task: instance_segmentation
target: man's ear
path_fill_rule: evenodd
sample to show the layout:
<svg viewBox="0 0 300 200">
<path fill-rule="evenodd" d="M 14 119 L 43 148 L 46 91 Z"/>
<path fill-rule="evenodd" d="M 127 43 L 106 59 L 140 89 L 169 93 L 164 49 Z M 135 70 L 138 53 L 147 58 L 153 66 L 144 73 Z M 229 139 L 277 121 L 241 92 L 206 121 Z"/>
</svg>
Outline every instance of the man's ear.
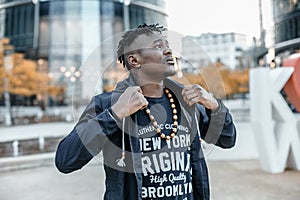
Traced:
<svg viewBox="0 0 300 200">
<path fill-rule="evenodd" d="M 136 68 L 140 67 L 139 59 L 137 55 L 135 54 L 129 54 L 127 57 L 128 63 L 131 69 L 132 68 Z"/>
</svg>

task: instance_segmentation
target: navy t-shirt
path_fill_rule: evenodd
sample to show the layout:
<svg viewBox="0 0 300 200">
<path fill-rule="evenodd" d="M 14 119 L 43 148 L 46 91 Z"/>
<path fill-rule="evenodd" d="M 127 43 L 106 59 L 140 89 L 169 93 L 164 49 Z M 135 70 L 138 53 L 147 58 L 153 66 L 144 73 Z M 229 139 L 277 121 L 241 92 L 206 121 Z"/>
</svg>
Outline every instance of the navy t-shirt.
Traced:
<svg viewBox="0 0 300 200">
<path fill-rule="evenodd" d="M 169 140 L 163 139 L 155 132 L 148 115 L 145 110 L 141 110 L 137 113 L 138 117 L 138 131 L 141 153 L 142 151 L 142 171 L 143 177 L 142 198 L 146 200 L 156 199 L 163 200 L 193 200 L 192 187 L 192 173 L 190 159 L 190 146 L 192 138 L 190 138 L 190 128 L 185 117 L 181 114 L 178 103 L 176 104 L 179 126 L 175 137 Z M 169 100 L 164 94 L 161 98 L 147 98 L 152 115 L 154 116 L 159 125 L 162 132 L 166 135 L 170 135 L 171 133 L 173 121 L 173 115 Z"/>
</svg>

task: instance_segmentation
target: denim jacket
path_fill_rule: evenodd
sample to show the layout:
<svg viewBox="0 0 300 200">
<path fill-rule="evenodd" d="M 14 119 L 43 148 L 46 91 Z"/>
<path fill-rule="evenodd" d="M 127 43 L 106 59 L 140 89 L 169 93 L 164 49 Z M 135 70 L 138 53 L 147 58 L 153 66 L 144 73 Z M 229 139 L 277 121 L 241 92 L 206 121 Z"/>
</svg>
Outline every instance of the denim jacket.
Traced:
<svg viewBox="0 0 300 200">
<path fill-rule="evenodd" d="M 56 166 L 61 173 L 69 173 L 82 168 L 85 165 L 95 156 L 102 151 L 104 162 L 104 167 L 106 178 L 105 182 L 106 188 L 104 196 L 105 200 L 142 200 L 142 181 L 141 164 L 139 140 L 137 134 L 137 128 L 132 119 L 135 115 L 126 118 L 120 121 L 114 117 L 110 107 L 118 98 L 127 87 L 135 85 L 130 75 L 127 79 L 119 83 L 113 92 L 103 93 L 92 98 L 79 120 L 73 129 L 59 144 L 56 152 L 55 161 Z M 230 148 L 235 145 L 236 137 L 236 129 L 229 111 L 223 103 L 218 98 L 219 108 L 215 113 L 199 104 L 189 107 L 183 100 L 181 93 L 183 85 L 170 79 L 166 78 L 163 84 L 175 94 L 181 109 L 191 123 L 191 137 L 193 140 L 191 143 L 191 156 L 193 196 L 195 200 L 207 200 L 210 198 L 208 170 L 202 148 L 201 139 L 208 143 L 212 143 L 222 148 Z M 122 153 L 122 149 L 126 150 L 124 162 L 127 166 L 120 166 L 116 164 L 116 160 L 120 159 Z"/>
</svg>

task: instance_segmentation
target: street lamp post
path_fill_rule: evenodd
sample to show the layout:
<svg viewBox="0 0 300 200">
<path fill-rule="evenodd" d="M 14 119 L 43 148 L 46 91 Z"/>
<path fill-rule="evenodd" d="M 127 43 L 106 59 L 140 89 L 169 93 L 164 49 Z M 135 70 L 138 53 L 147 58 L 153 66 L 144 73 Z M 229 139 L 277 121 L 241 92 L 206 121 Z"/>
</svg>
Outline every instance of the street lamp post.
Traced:
<svg viewBox="0 0 300 200">
<path fill-rule="evenodd" d="M 5 109 L 6 107 L 5 118 L 5 125 L 7 126 L 11 126 L 13 123 L 12 119 L 12 115 L 10 99 L 10 95 L 8 90 L 9 86 L 9 82 L 8 78 L 5 78 L 4 81 L 4 86 L 5 88 L 4 93 Z M 10 72 L 13 66 L 11 53 L 9 49 L 6 49 L 4 52 L 4 67 L 7 73 L 11 73 Z"/>
<path fill-rule="evenodd" d="M 124 18 L 123 16 L 124 22 L 123 20 L 124 25 L 124 29 L 127 30 L 131 29 L 130 28 L 130 24 L 129 13 L 129 6 L 131 2 L 131 0 L 124 0 L 122 1 L 123 3 L 123 14 Z"/>
<path fill-rule="evenodd" d="M 77 68 L 73 66 L 68 69 L 64 66 L 63 65 L 60 69 L 63 74 L 64 72 L 64 77 L 68 79 L 73 83 L 76 82 L 77 79 L 81 77 L 81 73 L 80 71 L 76 69 Z"/>
<path fill-rule="evenodd" d="M 81 78 L 81 74 L 80 70 L 76 69 L 76 67 L 72 66 L 68 68 L 64 66 L 62 66 L 61 65 L 60 70 L 63 74 L 65 80 L 66 80 L 68 88 L 70 85 L 69 83 L 71 82 L 72 84 L 76 84 L 78 80 L 79 79 Z M 76 92 L 76 90 L 73 91 Z M 76 98 L 75 101 L 77 100 Z"/>
</svg>

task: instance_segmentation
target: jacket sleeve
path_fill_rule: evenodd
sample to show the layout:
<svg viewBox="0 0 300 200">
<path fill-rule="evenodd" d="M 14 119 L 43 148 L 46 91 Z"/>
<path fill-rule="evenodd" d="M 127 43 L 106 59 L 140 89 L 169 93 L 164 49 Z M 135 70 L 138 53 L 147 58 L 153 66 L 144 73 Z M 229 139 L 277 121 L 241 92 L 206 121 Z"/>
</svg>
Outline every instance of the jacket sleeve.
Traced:
<svg viewBox="0 0 300 200">
<path fill-rule="evenodd" d="M 58 170 L 63 173 L 68 173 L 72 172 L 81 168 L 86 164 L 96 155 L 102 150 L 104 144 L 107 139 L 106 135 L 107 136 L 112 134 L 118 130 L 118 124 L 112 115 L 110 108 L 102 108 L 101 98 L 94 97 L 84 111 L 80 118 L 78 122 L 73 129 L 58 145 L 55 157 L 55 163 Z"/>
<path fill-rule="evenodd" d="M 234 124 L 233 119 L 228 109 L 223 103 L 222 101 L 218 99 L 219 106 L 218 110 L 214 112 L 199 105 L 195 108 L 200 112 L 200 121 L 203 122 L 199 124 L 201 134 L 201 138 L 204 139 L 205 142 L 209 143 L 214 144 L 222 148 L 230 148 L 234 146 L 236 141 L 236 128 Z"/>
</svg>

